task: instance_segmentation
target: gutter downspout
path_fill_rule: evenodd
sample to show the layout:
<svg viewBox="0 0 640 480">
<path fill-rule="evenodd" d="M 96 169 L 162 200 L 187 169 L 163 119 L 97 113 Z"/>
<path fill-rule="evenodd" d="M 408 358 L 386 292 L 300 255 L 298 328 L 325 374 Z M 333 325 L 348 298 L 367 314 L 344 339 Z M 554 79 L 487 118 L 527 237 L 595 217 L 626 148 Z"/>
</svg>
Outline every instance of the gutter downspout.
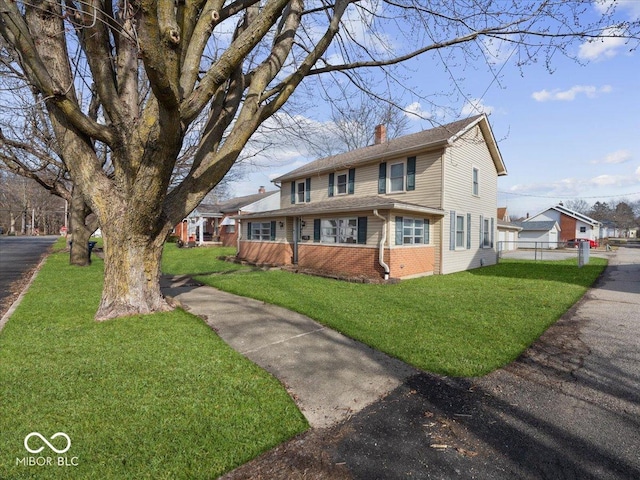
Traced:
<svg viewBox="0 0 640 480">
<path fill-rule="evenodd" d="M 379 218 L 383 221 L 383 226 L 381 238 L 379 246 L 379 256 L 378 263 L 383 267 L 384 271 L 384 279 L 387 280 L 389 279 L 390 269 L 389 265 L 384 262 L 384 245 L 386 241 L 387 223 L 386 219 L 378 213 L 378 209 L 373 209 L 373 215 Z"/>
<path fill-rule="evenodd" d="M 240 219 L 238 217 L 237 222 L 237 241 L 236 239 L 237 246 L 237 250 L 236 257 L 240 257 L 240 246 L 242 238 L 242 224 Z"/>
</svg>

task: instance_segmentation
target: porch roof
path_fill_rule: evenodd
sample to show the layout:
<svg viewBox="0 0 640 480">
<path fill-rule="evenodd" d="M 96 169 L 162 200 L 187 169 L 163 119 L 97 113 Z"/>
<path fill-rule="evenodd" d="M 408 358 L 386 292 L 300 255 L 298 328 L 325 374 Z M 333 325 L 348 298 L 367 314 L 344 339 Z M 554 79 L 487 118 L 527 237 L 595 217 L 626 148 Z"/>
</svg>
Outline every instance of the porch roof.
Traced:
<svg viewBox="0 0 640 480">
<path fill-rule="evenodd" d="M 348 197 L 331 199 L 322 202 L 299 204 L 276 210 L 239 215 L 233 217 L 241 219 L 306 216 L 311 215 L 323 215 L 335 213 L 343 213 L 367 210 L 396 210 L 405 211 L 418 214 L 424 214 L 440 216 L 445 216 L 444 210 L 400 201 L 392 198 L 377 196 L 369 196 L 367 197 Z"/>
</svg>

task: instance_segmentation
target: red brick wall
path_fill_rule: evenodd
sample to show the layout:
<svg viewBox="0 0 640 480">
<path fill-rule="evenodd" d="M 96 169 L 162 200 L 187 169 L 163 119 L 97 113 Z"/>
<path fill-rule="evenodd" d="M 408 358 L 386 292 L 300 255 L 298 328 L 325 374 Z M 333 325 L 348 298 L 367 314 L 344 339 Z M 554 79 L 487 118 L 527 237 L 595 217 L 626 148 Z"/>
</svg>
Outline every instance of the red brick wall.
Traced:
<svg viewBox="0 0 640 480">
<path fill-rule="evenodd" d="M 561 229 L 559 241 L 565 241 L 576 238 L 577 220 L 573 218 L 563 214 L 560 217 L 560 229 Z"/>
<path fill-rule="evenodd" d="M 275 265 L 284 265 L 291 264 L 292 255 L 293 255 L 291 245 L 287 243 L 271 242 L 247 241 L 240 241 L 240 250 L 238 256 L 243 259 L 252 262 L 259 263 L 263 263 Z"/>
<path fill-rule="evenodd" d="M 435 255 L 435 247 L 431 246 L 425 246 L 423 247 L 406 247 L 392 248 L 390 251 L 390 257 L 388 263 L 390 267 L 390 276 L 393 278 L 400 278 L 428 273 L 434 273 Z"/>
<path fill-rule="evenodd" d="M 332 273 L 350 276 L 362 276 L 374 278 L 381 278 L 384 274 L 384 269 L 378 264 L 378 249 L 352 246 L 330 246 L 315 244 L 300 244 L 298 252 L 298 263 L 299 267 L 312 269 L 327 273 Z"/>
<path fill-rule="evenodd" d="M 219 227 L 220 235 L 220 240 L 224 246 L 228 247 L 230 246 L 237 247 L 237 241 L 238 237 L 237 230 L 238 226 L 236 225 L 236 229 L 234 233 L 229 233 L 228 230 L 230 226 L 226 225 Z"/>
<path fill-rule="evenodd" d="M 330 246 L 313 243 L 299 244 L 298 257 L 298 267 L 315 270 L 321 272 L 354 277 L 380 278 L 384 277 L 384 271 L 378 260 L 378 249 L 353 246 Z M 435 253 L 435 247 L 430 246 L 413 247 L 385 249 L 384 261 L 390 266 L 390 277 L 395 278 L 434 273 Z M 252 262 L 279 265 L 287 265 L 292 263 L 292 257 L 293 253 L 291 245 L 283 243 L 241 241 L 239 257 Z"/>
</svg>

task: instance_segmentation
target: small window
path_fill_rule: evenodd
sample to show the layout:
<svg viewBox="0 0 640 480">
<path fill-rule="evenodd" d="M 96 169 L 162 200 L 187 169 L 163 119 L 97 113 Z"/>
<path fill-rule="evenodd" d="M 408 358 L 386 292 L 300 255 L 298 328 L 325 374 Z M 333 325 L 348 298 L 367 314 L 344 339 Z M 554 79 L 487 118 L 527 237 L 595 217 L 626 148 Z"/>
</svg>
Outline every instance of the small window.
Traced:
<svg viewBox="0 0 640 480">
<path fill-rule="evenodd" d="M 348 178 L 347 172 L 343 174 L 338 174 L 337 177 L 337 194 L 339 195 L 343 195 L 347 194 L 347 190 Z"/>
<path fill-rule="evenodd" d="M 479 194 L 479 172 L 478 168 L 473 168 L 473 172 L 472 177 L 473 185 L 472 189 L 473 195 L 478 196 Z"/>
<path fill-rule="evenodd" d="M 491 236 L 490 219 L 487 218 L 483 220 L 483 247 L 491 247 Z"/>
<path fill-rule="evenodd" d="M 428 243 L 428 233 L 429 223 L 422 219 L 417 219 L 405 217 L 402 220 L 402 244 L 407 245 Z"/>
<path fill-rule="evenodd" d="M 275 231 L 275 222 L 250 222 L 249 225 L 249 240 L 269 241 L 274 239 Z"/>
<path fill-rule="evenodd" d="M 404 163 L 397 163 L 390 166 L 389 177 L 389 191 L 394 192 L 405 191 L 405 167 Z"/>
<path fill-rule="evenodd" d="M 305 201 L 305 182 L 301 182 L 297 183 L 297 203 L 304 203 Z"/>
<path fill-rule="evenodd" d="M 464 241 L 465 237 L 465 230 L 464 226 L 465 220 L 463 215 L 456 215 L 456 228 L 455 232 L 456 236 L 456 240 L 455 244 L 456 248 L 463 248 L 465 245 Z"/>
<path fill-rule="evenodd" d="M 587 229 L 586 231 L 586 227 L 582 226 L 581 228 L 580 226 L 580 233 L 586 233 Z"/>
</svg>

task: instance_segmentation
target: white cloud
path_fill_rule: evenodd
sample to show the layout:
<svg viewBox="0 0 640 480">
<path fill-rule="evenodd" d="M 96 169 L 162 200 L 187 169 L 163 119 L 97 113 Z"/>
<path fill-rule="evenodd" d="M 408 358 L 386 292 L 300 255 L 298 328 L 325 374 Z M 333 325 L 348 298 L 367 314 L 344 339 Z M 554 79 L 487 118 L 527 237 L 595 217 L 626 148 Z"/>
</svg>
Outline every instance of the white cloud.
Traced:
<svg viewBox="0 0 640 480">
<path fill-rule="evenodd" d="M 583 94 L 588 98 L 595 98 L 602 94 L 610 93 L 613 88 L 609 85 L 605 85 L 599 88 L 594 86 L 586 85 L 576 85 L 567 90 L 554 89 L 550 91 L 545 89 L 532 93 L 532 98 L 538 102 L 553 101 L 573 101 L 578 95 Z"/>
<path fill-rule="evenodd" d="M 591 161 L 592 164 L 620 164 L 628 162 L 632 159 L 632 153 L 628 150 L 621 149 L 608 154 L 604 158 Z"/>
<path fill-rule="evenodd" d="M 492 106 L 484 105 L 483 100 L 481 99 L 470 99 L 462 108 L 461 113 L 463 116 L 470 115 L 474 115 L 482 113 L 490 114 L 496 109 Z"/>
<path fill-rule="evenodd" d="M 404 108 L 405 115 L 411 120 L 421 120 L 428 119 L 432 117 L 431 113 L 424 110 L 420 102 L 414 102 Z"/>
<path fill-rule="evenodd" d="M 579 46 L 578 57 L 584 60 L 595 61 L 606 58 L 610 58 L 618 54 L 620 49 L 625 48 L 626 40 L 618 35 L 622 34 L 621 30 L 616 28 L 609 28 L 604 30 L 603 29 L 601 36 L 595 39 L 590 39 Z"/>
<path fill-rule="evenodd" d="M 606 13 L 610 8 L 615 6 L 619 12 L 627 13 L 631 20 L 640 19 L 640 2 L 637 0 L 595 0 L 593 4 L 596 10 L 600 13 Z"/>
</svg>

